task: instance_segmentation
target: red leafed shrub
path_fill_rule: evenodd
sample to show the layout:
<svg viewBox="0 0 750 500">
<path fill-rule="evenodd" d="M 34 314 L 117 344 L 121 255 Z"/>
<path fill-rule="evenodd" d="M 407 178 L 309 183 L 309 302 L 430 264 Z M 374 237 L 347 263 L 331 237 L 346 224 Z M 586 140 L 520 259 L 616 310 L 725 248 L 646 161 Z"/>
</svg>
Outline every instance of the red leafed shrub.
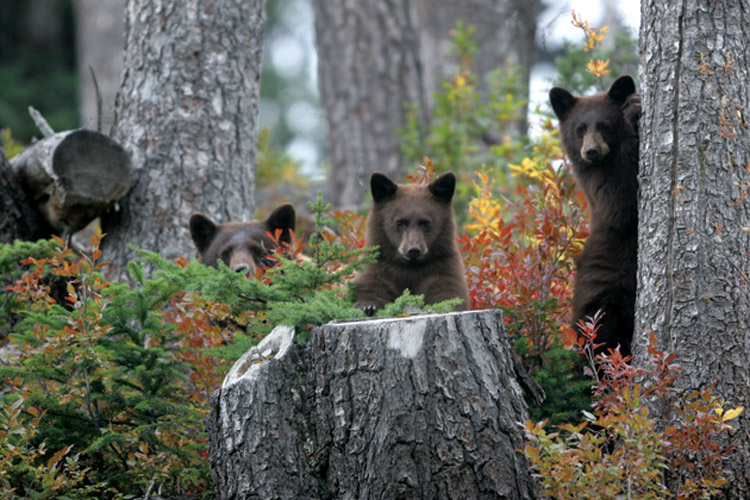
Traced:
<svg viewBox="0 0 750 500">
<path fill-rule="evenodd" d="M 547 432 L 546 421 L 535 423 L 527 421 L 523 427 L 528 440 L 524 452 L 539 479 L 541 496 L 559 499 L 609 499 L 613 498 L 654 499 L 670 498 L 687 499 L 712 498 L 726 482 L 721 465 L 735 448 L 724 438 L 734 430 L 728 423 L 742 413 L 742 407 L 725 410 L 726 403 L 713 393 L 714 385 L 706 389 L 686 394 L 676 390 L 674 382 L 681 376 L 682 369 L 675 362 L 676 354 L 663 352 L 655 347 L 655 337 L 651 335 L 648 349 L 649 361 L 644 369 L 634 368 L 617 350 L 594 356 L 598 317 L 583 324 L 583 334 L 575 341 L 580 353 L 588 362 L 587 373 L 596 380 L 594 391 L 596 399 L 592 411 L 585 414 L 586 419 L 578 425 L 566 424 L 559 426 L 559 431 Z M 651 415 L 645 404 L 648 399 L 655 401 L 661 415 Z"/>
</svg>

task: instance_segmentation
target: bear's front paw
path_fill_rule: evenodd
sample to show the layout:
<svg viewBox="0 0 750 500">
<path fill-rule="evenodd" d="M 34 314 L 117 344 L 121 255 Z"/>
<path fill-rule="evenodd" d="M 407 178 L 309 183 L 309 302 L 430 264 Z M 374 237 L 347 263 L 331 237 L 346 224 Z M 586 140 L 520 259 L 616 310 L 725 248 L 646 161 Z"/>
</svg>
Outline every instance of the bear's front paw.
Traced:
<svg viewBox="0 0 750 500">
<path fill-rule="evenodd" d="M 641 95 L 636 93 L 629 96 L 622 105 L 622 113 L 627 122 L 632 126 L 634 131 L 638 132 L 638 124 L 641 113 Z"/>
<path fill-rule="evenodd" d="M 368 316 L 372 316 L 379 308 L 378 304 L 368 303 L 361 303 L 359 302 L 354 304 L 354 307 L 360 309 Z"/>
</svg>

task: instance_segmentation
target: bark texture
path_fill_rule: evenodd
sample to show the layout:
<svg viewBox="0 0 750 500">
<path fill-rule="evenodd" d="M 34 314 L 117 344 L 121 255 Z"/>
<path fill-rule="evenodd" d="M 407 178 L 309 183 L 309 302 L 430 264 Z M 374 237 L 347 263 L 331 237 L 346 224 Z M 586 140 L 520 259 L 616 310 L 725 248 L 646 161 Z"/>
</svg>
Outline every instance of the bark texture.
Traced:
<svg viewBox="0 0 750 500">
<path fill-rule="evenodd" d="M 748 70 L 750 47 L 750 2 L 744 0 L 713 2 L 702 0 L 643 0 L 642 5 L 640 77 L 644 112 L 641 118 L 639 256 L 635 363 L 645 364 L 647 334 L 653 329 L 661 348 L 677 353 L 686 373 L 679 383 L 686 392 L 706 387 L 718 379 L 714 394 L 721 394 L 731 406 L 750 405 L 750 295 L 748 274 L 750 251 L 750 129 L 746 118 L 750 97 L 750 77 Z M 750 498 L 750 422 L 745 414 L 737 421 L 741 430 L 730 439 L 738 446 L 736 454 L 725 465 L 731 472 L 727 493 L 728 498 Z"/>
<path fill-rule="evenodd" d="M 250 219 L 254 213 L 253 192 L 265 0 L 259 0 L 159 0 L 127 0 L 125 25 L 125 53 L 123 78 L 115 109 L 114 136 L 132 156 L 134 183 L 116 218 L 103 221 L 104 230 L 110 235 L 104 241 L 107 259 L 113 261 L 112 274 L 117 277 L 134 254 L 128 243 L 158 252 L 167 258 L 196 254 L 188 230 L 188 217 L 194 211 L 200 211 L 219 221 Z"/>
<path fill-rule="evenodd" d="M 517 422 L 527 419 L 527 410 L 516 375 L 517 363 L 503 331 L 501 314 L 495 310 L 440 315 L 428 315 L 409 318 L 330 324 L 314 330 L 305 346 L 291 344 L 292 331 L 274 332 L 235 366 L 220 390 L 214 392 L 209 427 L 209 448 L 217 498 L 422 499 L 533 499 L 533 486 L 524 457 L 516 451 L 524 442 Z"/>
<path fill-rule="evenodd" d="M 328 124 L 326 150 L 331 169 L 328 198 L 335 208 L 356 208 L 367 190 L 370 175 L 378 170 L 395 179 L 403 179 L 398 128 L 404 125 L 405 105 L 415 102 L 426 109 L 415 5 L 411 0 L 314 0 L 319 89 Z"/>
<path fill-rule="evenodd" d="M 79 108 L 82 127 L 105 133 L 109 132 L 113 120 L 115 97 L 120 85 L 122 68 L 124 35 L 124 17 L 126 0 L 75 0 L 75 5 Z M 92 69 L 96 78 L 96 86 L 91 74 Z M 98 116 L 98 108 L 101 108 L 101 117 Z"/>
<path fill-rule="evenodd" d="M 462 2 L 447 0 L 314 0 L 318 59 L 318 77 L 322 105 L 325 110 L 328 126 L 326 149 L 331 172 L 327 197 L 336 208 L 355 209 L 365 196 L 370 175 L 377 170 L 398 181 L 416 165 L 403 165 L 398 129 L 405 126 L 407 105 L 415 104 L 423 111 L 418 119 L 424 127 L 430 120 L 432 93 L 442 89 L 440 80 L 458 66 L 458 60 L 451 54 L 452 40 L 451 33 L 459 17 L 476 28 L 474 38 L 482 48 L 475 61 L 475 70 L 482 82 L 491 70 L 510 61 L 523 66 L 523 81 L 527 82 L 535 51 L 535 22 L 542 6 L 539 0 L 469 0 Z M 525 119 L 518 130 L 525 133 Z"/>
<path fill-rule="evenodd" d="M 0 147 L 0 215 L 0 243 L 10 243 L 16 239 L 25 240 L 34 240 L 50 236 L 52 229 L 36 208 L 31 197 L 24 188 L 23 182 L 15 170 L 8 161 Z"/>
<path fill-rule="evenodd" d="M 21 179 L 31 199 L 56 233 L 63 237 L 69 236 L 86 226 L 93 219 L 102 215 L 127 193 L 130 186 L 132 170 L 129 157 L 121 146 L 107 136 L 90 130 L 78 129 L 51 135 L 28 146 L 12 159 L 11 163 Z"/>
</svg>

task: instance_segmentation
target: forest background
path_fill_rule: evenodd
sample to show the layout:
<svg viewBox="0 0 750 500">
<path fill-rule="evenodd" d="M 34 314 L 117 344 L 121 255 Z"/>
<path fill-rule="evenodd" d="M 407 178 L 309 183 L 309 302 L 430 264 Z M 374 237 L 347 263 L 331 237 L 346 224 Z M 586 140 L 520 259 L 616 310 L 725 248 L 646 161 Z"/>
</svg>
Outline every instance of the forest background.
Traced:
<svg viewBox="0 0 750 500">
<path fill-rule="evenodd" d="M 99 247 L 102 233 L 94 231 L 90 256 L 78 260 L 61 240 L 3 246 L 6 322 L 0 325 L 20 351 L 21 364 L 3 368 L 3 380 L 17 391 L 4 394 L 2 480 L 9 490 L 36 498 L 149 496 L 156 489 L 167 495 L 206 495 L 211 491 L 203 425 L 210 393 L 234 359 L 279 321 L 298 325 L 302 342 L 308 328 L 333 318 L 355 316 L 348 297 L 333 285 L 363 262 L 362 214 L 342 206 L 327 207 L 318 199 L 304 233 L 314 237 L 295 242 L 291 251 L 312 254 L 309 267 L 286 261 L 257 282 L 187 262 L 191 251 L 173 261 L 148 252 L 126 266 L 130 284 L 107 281 Z M 399 131 L 411 181 L 423 182 L 439 171 L 456 170 L 462 186 L 455 201 L 473 308 L 502 308 L 515 349 L 548 396 L 546 406 L 532 409 L 532 420 L 556 424 L 579 421 L 582 410 L 591 408 L 590 382 L 582 376 L 568 322 L 573 262 L 586 235 L 586 206 L 562 160 L 558 139 L 546 105 L 546 88 L 560 84 L 579 94 L 606 89 L 613 75 L 638 72 L 634 38 L 618 37 L 616 16 L 590 28 L 584 11 L 577 19 L 578 41 L 555 47 L 543 28 L 537 59 L 556 69 L 534 80 L 530 95 L 512 65 L 499 68 L 483 91 L 473 63 L 484 48 L 475 42 L 471 25 L 454 22 L 451 33 L 455 62 L 440 83 L 429 128 L 412 119 Z M 708 389 L 686 404 L 687 434 L 655 436 L 632 393 L 636 376 L 615 358 L 612 366 L 626 383 L 585 418 L 615 433 L 635 430 L 634 446 L 605 457 L 596 454 L 605 437 L 582 433 L 578 424 L 568 424 L 564 444 L 533 422 L 525 424 L 531 444 L 525 452 L 543 478 L 554 482 L 562 477 L 552 464 L 599 463 L 583 477 L 562 475 L 570 483 L 545 486 L 547 494 L 560 499 L 599 486 L 624 491 L 636 476 L 644 492 L 664 494 L 660 473 L 667 462 L 665 449 L 695 453 L 688 438 L 705 438 L 705 461 L 696 482 L 690 474 L 691 463 L 674 453 L 673 491 L 702 496 L 723 485 L 720 464 L 729 451 L 713 444 L 738 414 Z M 257 216 L 287 197 L 301 208 L 333 177 L 323 161 L 323 114 L 316 104 L 310 39 L 290 49 L 300 23 L 289 11 L 312 12 L 306 1 L 269 1 L 260 121 L 271 131 L 260 134 L 256 194 Z M 24 108 L 30 104 L 40 109 L 56 130 L 95 123 L 95 115 L 74 105 L 80 83 L 90 80 L 87 69 L 75 68 L 75 11 L 72 2 L 6 2 L 0 10 L 3 93 L 0 103 L 3 148 L 9 157 L 35 133 Z M 663 368 L 652 387 L 663 388 L 671 382 L 672 359 L 653 349 Z M 63 285 L 62 300 L 75 306 L 67 309 L 55 302 L 55 285 Z M 555 8 L 562 23 L 570 24 L 569 9 Z M 517 123 L 533 122 L 533 132 L 527 135 Z M 419 300 L 407 297 L 387 313 Z M 144 271 L 144 263 L 160 270 L 154 277 Z M 601 10 L 617 12 L 610 1 Z"/>
</svg>

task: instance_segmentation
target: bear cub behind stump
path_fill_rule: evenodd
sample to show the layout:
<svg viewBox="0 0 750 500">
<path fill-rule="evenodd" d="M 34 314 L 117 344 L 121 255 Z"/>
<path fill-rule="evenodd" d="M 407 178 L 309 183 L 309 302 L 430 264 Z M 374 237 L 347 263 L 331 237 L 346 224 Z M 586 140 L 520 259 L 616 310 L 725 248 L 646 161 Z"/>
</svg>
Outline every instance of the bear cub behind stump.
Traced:
<svg viewBox="0 0 750 500">
<path fill-rule="evenodd" d="M 295 227 L 295 211 L 292 205 L 284 204 L 275 209 L 267 219 L 244 222 L 230 222 L 222 224 L 216 224 L 207 216 L 201 213 L 194 213 L 189 220 L 190 232 L 199 254 L 199 261 L 206 265 L 216 267 L 220 259 L 231 270 L 255 275 L 257 269 L 274 264 L 269 258 L 278 246 L 266 233 L 274 234 L 277 229 L 282 230 L 277 243 L 289 243 Z"/>
<path fill-rule="evenodd" d="M 460 298 L 463 302 L 456 306 L 455 310 L 467 310 L 469 303 L 469 294 L 465 279 L 463 263 L 457 244 L 457 233 L 451 201 L 455 190 L 455 176 L 451 173 L 443 174 L 428 185 L 410 184 L 396 184 L 383 174 L 375 172 L 370 179 L 373 202 L 367 218 L 366 242 L 368 246 L 378 245 L 378 262 L 366 265 L 364 270 L 354 281 L 356 300 L 355 305 L 369 315 L 399 297 L 408 288 L 413 295 L 424 295 L 425 304 L 432 304 L 454 298 Z"/>
<path fill-rule="evenodd" d="M 567 157 L 573 168 L 574 175 L 590 206 L 590 233 L 576 265 L 576 278 L 573 297 L 573 324 L 576 329 L 579 321 L 602 310 L 604 315 L 599 322 L 599 329 L 596 342 L 605 344 L 598 352 L 619 346 L 623 356 L 630 355 L 633 334 L 637 263 L 638 181 L 638 154 L 639 144 L 637 122 L 640 112 L 640 96 L 636 93 L 633 79 L 629 76 L 622 76 L 615 81 L 607 92 L 585 97 L 576 97 L 561 87 L 552 88 L 549 95 L 553 110 L 559 119 L 561 140 Z"/>
</svg>

